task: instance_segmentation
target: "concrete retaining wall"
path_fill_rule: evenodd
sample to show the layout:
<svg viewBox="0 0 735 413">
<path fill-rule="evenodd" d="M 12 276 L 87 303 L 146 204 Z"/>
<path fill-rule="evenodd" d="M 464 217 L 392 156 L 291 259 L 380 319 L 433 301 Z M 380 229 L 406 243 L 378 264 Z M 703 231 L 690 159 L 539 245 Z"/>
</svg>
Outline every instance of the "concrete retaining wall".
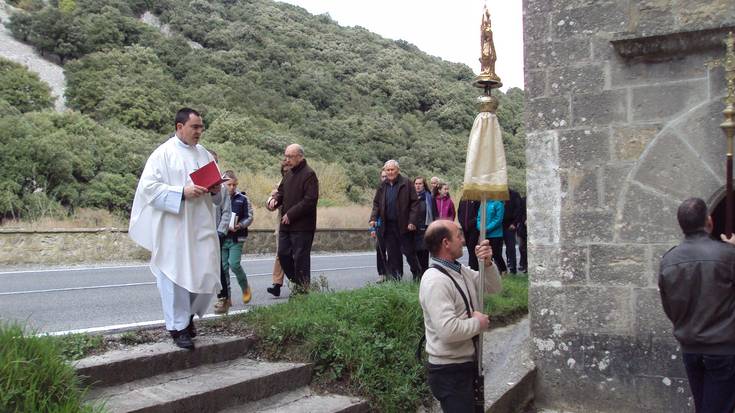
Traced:
<svg viewBox="0 0 735 413">
<path fill-rule="evenodd" d="M 17 230 L 0 230 L 0 266 L 8 266 L 34 264 L 63 265 L 85 263 L 123 262 L 130 261 L 145 261 L 149 259 L 149 253 L 131 241 L 125 229 L 80 229 L 37 231 Z M 360 229 L 323 229 L 316 231 L 313 248 L 313 252 L 370 250 L 373 248 L 367 231 Z M 245 246 L 245 253 L 275 253 L 276 239 L 273 230 L 251 230 Z"/>
</svg>

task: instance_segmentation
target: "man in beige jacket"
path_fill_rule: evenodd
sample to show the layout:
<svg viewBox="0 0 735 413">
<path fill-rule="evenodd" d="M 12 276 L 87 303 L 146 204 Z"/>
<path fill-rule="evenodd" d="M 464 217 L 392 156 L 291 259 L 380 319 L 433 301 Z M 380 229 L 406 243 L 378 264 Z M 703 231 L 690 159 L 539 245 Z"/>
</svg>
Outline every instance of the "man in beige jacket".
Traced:
<svg viewBox="0 0 735 413">
<path fill-rule="evenodd" d="M 432 393 L 440 401 L 443 412 L 471 412 L 473 408 L 473 388 L 475 347 L 472 338 L 489 327 L 489 317 L 477 308 L 480 279 L 478 272 L 455 261 L 463 255 L 463 233 L 456 223 L 445 220 L 438 220 L 430 224 L 425 235 L 425 243 L 432 256 L 431 266 L 424 274 L 420 282 L 419 299 L 423 311 L 428 359 L 428 380 Z M 492 262 L 492 254 L 489 241 L 485 240 L 474 248 L 479 262 L 485 265 L 485 293 L 498 293 L 501 289 L 499 272 Z M 461 289 L 469 304 L 470 318 L 465 302 L 459 289 Z"/>
</svg>

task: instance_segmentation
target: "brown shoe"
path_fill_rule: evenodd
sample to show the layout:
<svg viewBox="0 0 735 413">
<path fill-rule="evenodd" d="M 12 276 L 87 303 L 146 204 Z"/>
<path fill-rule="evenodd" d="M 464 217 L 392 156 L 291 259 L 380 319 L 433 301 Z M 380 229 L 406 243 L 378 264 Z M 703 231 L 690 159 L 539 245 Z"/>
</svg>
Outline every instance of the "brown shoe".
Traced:
<svg viewBox="0 0 735 413">
<path fill-rule="evenodd" d="M 229 310 L 229 309 L 232 305 L 231 300 L 225 297 L 221 298 L 219 298 L 217 302 L 214 304 L 214 313 L 217 314 L 227 314 Z"/>
</svg>

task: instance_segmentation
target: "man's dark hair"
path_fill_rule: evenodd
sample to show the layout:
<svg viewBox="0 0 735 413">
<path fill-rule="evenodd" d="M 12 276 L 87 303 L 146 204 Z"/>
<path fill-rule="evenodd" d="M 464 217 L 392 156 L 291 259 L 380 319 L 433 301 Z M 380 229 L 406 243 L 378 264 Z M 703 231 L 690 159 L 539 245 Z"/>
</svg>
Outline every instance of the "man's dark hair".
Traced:
<svg viewBox="0 0 735 413">
<path fill-rule="evenodd" d="M 201 117 L 200 113 L 193 109 L 189 108 L 182 108 L 176 113 L 175 120 L 175 128 L 178 123 L 185 124 L 189 119 L 191 114 Z"/>
<path fill-rule="evenodd" d="M 680 226 L 684 234 L 690 234 L 702 230 L 705 226 L 707 215 L 707 207 L 705 201 L 699 198 L 689 198 L 681 203 L 677 212 L 677 218 Z"/>
<path fill-rule="evenodd" d="M 441 249 L 442 244 L 442 240 L 451 238 L 450 226 L 446 224 L 440 225 L 434 224 L 436 225 L 430 225 L 426 232 L 425 231 L 424 240 L 425 244 L 432 256 L 436 256 Z"/>
</svg>

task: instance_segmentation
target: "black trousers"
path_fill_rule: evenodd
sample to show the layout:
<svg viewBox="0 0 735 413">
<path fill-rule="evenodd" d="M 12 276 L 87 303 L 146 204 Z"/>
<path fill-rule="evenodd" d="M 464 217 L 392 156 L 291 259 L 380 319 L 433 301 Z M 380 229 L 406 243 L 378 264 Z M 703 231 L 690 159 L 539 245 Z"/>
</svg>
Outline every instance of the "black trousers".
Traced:
<svg viewBox="0 0 735 413">
<path fill-rule="evenodd" d="M 308 287 L 310 283 L 310 254 L 314 236 L 314 232 L 310 231 L 287 231 L 279 230 L 278 249 L 278 256 L 282 269 L 289 280 L 303 287 Z"/>
<path fill-rule="evenodd" d="M 469 259 L 468 263 L 471 268 L 476 271 L 479 271 L 478 259 L 475 253 L 475 248 L 478 243 L 479 231 L 474 227 L 469 228 L 463 228 L 463 233 L 466 247 L 468 251 L 468 255 Z"/>
<path fill-rule="evenodd" d="M 683 361 L 685 366 L 697 413 L 732 413 L 735 408 L 735 355 L 715 355 L 695 353 L 683 353 Z"/>
<path fill-rule="evenodd" d="M 387 262 L 385 245 L 382 234 L 379 229 L 376 233 L 375 241 L 376 259 L 376 268 L 379 275 L 387 275 L 386 260 Z"/>
<path fill-rule="evenodd" d="M 443 412 L 448 413 L 474 413 L 473 381 L 475 368 L 473 362 L 455 364 L 441 365 L 428 364 L 428 383 L 432 393 L 436 399 L 440 402 Z"/>
<path fill-rule="evenodd" d="M 522 224 L 518 230 L 519 248 L 520 256 L 519 269 L 521 272 L 525 272 L 528 270 L 527 257 L 527 234 L 525 224 Z"/>
<path fill-rule="evenodd" d="M 401 280 L 403 275 L 403 263 L 402 256 L 405 256 L 413 276 L 414 280 L 419 279 L 421 275 L 419 263 L 415 251 L 415 241 L 414 232 L 407 232 L 401 235 L 397 222 L 393 221 L 387 221 L 383 226 L 383 239 L 387 254 L 387 274 L 396 280 Z"/>
<path fill-rule="evenodd" d="M 495 238 L 489 238 L 490 244 L 492 251 L 492 257 L 500 272 L 507 272 L 507 267 L 502 255 L 503 245 L 503 237 L 497 237 Z"/>
<path fill-rule="evenodd" d="M 231 295 L 229 270 L 224 270 L 222 265 L 220 265 L 220 277 L 222 288 L 218 294 L 216 298 L 230 298 Z M 224 243 L 224 238 L 220 234 L 219 239 L 219 248 L 221 252 L 223 241 Z"/>
<path fill-rule="evenodd" d="M 505 254 L 507 266 L 511 273 L 515 273 L 517 269 L 516 264 L 517 263 L 516 256 L 516 231 L 504 228 L 503 231 L 503 237 L 505 248 Z"/>
</svg>

